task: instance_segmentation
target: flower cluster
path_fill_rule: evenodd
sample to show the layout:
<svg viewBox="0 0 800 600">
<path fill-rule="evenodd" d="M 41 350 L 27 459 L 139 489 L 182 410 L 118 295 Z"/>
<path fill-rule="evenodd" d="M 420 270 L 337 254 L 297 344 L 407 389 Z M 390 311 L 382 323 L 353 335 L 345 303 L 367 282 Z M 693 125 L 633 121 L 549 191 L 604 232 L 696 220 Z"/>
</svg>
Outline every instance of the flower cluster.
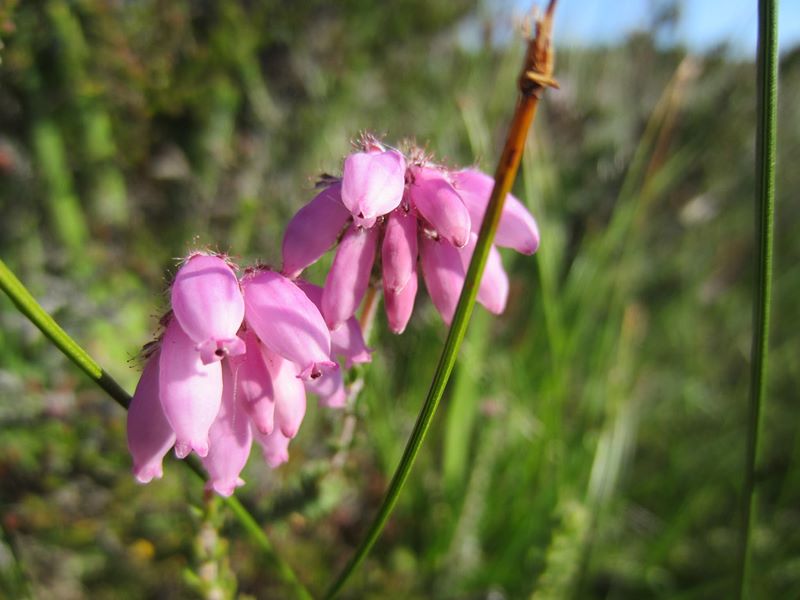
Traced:
<svg viewBox="0 0 800 600">
<path fill-rule="evenodd" d="M 338 243 L 338 247 L 322 293 L 321 309 L 327 325 L 333 330 L 354 314 L 366 292 L 377 257 L 380 265 L 385 308 L 390 329 L 397 334 L 403 332 L 412 313 L 418 288 L 419 267 L 432 301 L 446 323 L 452 320 L 494 182 L 492 177 L 474 169 L 451 170 L 436 164 L 417 149 L 408 157 L 366 135 L 362 140 L 360 149 L 346 158 L 341 179 L 329 178 L 322 183 L 323 188 L 313 200 L 298 211 L 287 226 L 283 242 L 283 274 L 294 278 Z M 519 200 L 508 194 L 494 243 L 528 255 L 534 253 L 539 246 L 539 234 L 535 220 Z M 478 302 L 497 315 L 505 309 L 509 286 L 499 253 L 493 245 L 478 293 Z"/>
<path fill-rule="evenodd" d="M 371 360 L 357 321 L 351 317 L 338 331 L 330 332 L 317 307 L 322 290 L 308 283 L 296 283 L 276 272 L 260 267 L 247 270 L 239 281 L 234 266 L 218 255 L 198 253 L 189 256 L 176 275 L 170 291 L 172 311 L 164 319 L 164 332 L 151 352 L 131 403 L 128 419 L 128 443 L 134 462 L 134 474 L 142 484 L 162 475 L 162 459 L 172 446 L 180 459 L 195 451 L 209 473 L 209 487 L 226 496 L 243 483 L 239 476 L 247 461 L 254 438 L 261 445 L 266 462 L 274 468 L 288 459 L 288 441 L 296 435 L 306 412 L 306 390 L 319 395 L 322 404 L 333 407 L 344 406 L 345 396 L 341 372 L 334 358 L 343 357 L 347 366 Z"/>
<path fill-rule="evenodd" d="M 245 269 L 239 278 L 237 267 L 219 255 L 198 252 L 189 256 L 180 267 L 170 288 L 171 310 L 162 321 L 163 333 L 148 353 L 148 359 L 128 412 L 128 443 L 134 462 L 134 474 L 142 484 L 162 475 L 162 459 L 173 446 L 179 459 L 196 452 L 209 474 L 209 488 L 228 496 L 242 483 L 240 477 L 254 440 L 260 444 L 266 461 L 272 468 L 288 460 L 288 442 L 297 434 L 305 414 L 307 391 L 318 395 L 323 406 L 342 407 L 347 401 L 339 359 L 346 369 L 371 359 L 355 314 L 366 293 L 374 272 L 380 271 L 389 329 L 400 334 L 406 327 L 414 307 L 420 270 L 431 299 L 446 323 L 452 320 L 494 182 L 490 176 L 473 169 L 451 170 L 437 164 L 417 149 L 405 154 L 364 135 L 359 148 L 345 159 L 341 178 L 326 177 L 320 192 L 289 221 L 283 241 L 281 273 L 262 266 Z M 540 243 L 536 221 L 518 200 L 508 195 L 494 243 L 531 255 Z M 500 314 L 505 307 L 510 286 L 497 249 L 492 246 L 477 298 L 491 312 Z M 301 272 L 333 247 L 338 246 L 323 288 L 298 278 Z"/>
</svg>

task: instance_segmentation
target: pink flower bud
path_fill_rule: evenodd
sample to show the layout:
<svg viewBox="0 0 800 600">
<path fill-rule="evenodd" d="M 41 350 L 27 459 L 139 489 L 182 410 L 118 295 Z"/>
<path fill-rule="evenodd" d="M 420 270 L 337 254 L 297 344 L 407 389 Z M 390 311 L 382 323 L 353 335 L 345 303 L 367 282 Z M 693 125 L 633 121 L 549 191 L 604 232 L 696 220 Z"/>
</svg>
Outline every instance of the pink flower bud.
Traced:
<svg viewBox="0 0 800 600">
<path fill-rule="evenodd" d="M 271 376 L 265 364 L 261 351 L 261 344 L 254 332 L 248 330 L 243 335 L 247 350 L 246 354 L 229 360 L 238 392 L 245 410 L 258 430 L 266 434 L 272 431 L 274 424 L 275 401 L 272 386 Z"/>
<path fill-rule="evenodd" d="M 288 447 L 291 439 L 283 435 L 280 430 L 276 428 L 269 436 L 254 431 L 254 436 L 261 446 L 264 459 L 271 468 L 276 468 L 289 460 Z"/>
<path fill-rule="evenodd" d="M 171 301 L 174 315 L 183 330 L 195 343 L 205 365 L 230 355 L 234 356 L 245 352 L 244 343 L 236 335 L 244 316 L 244 303 L 237 278 L 230 266 L 220 257 L 203 254 L 195 254 L 187 259 L 178 271 L 171 289 Z"/>
<path fill-rule="evenodd" d="M 445 240 L 433 240 L 423 236 L 420 250 L 423 275 L 428 292 L 435 306 L 445 322 L 449 325 L 452 320 L 465 278 L 465 273 L 459 251 Z"/>
<path fill-rule="evenodd" d="M 509 282 L 508 277 L 503 267 L 499 251 L 492 244 L 477 296 L 477 301 L 483 305 L 486 309 L 495 314 L 501 314 L 505 309 L 509 291 Z M 459 251 L 465 273 L 467 271 L 477 242 L 477 234 L 471 233 L 469 243 Z"/>
<path fill-rule="evenodd" d="M 523 254 L 529 255 L 534 253 L 538 248 L 540 242 L 538 227 L 534 218 L 520 201 L 510 194 L 507 195 L 494 242 L 498 246 L 511 248 Z M 476 234 L 481 225 L 494 184 L 494 178 L 475 169 L 465 169 L 452 174 L 455 187 L 468 209 L 472 220 L 472 227 Z"/>
<path fill-rule="evenodd" d="M 319 377 L 323 370 L 339 368 L 337 364 L 330 360 L 330 333 L 318 309 L 293 282 L 279 274 L 268 270 L 261 270 L 246 277 L 242 282 L 245 298 L 247 323 L 253 329 L 264 345 L 285 358 L 300 366 L 300 377 L 305 379 Z"/>
<path fill-rule="evenodd" d="M 312 200 L 298 211 L 290 221 L 285 232 L 282 245 L 283 265 L 282 271 L 287 277 L 295 278 L 307 267 L 315 262 L 335 244 L 350 215 L 341 200 L 341 183 L 337 182 L 324 189 Z"/>
<path fill-rule="evenodd" d="M 346 395 L 341 370 L 328 372 L 316 380 L 305 382 L 306 390 L 319 396 L 320 401 L 320 405 L 330 408 L 343 408 L 346 404 Z"/>
<path fill-rule="evenodd" d="M 405 329 L 412 313 L 418 288 L 418 276 L 415 268 L 406 284 L 398 293 L 391 290 L 384 289 L 384 301 L 386 314 L 390 329 L 394 334 L 401 334 Z"/>
<path fill-rule="evenodd" d="M 159 383 L 159 355 L 157 351 L 149 358 L 132 398 L 127 417 L 127 429 L 128 447 L 133 459 L 133 472 L 139 483 L 147 483 L 153 479 L 162 477 L 162 462 L 163 458 L 175 442 L 176 437 L 164 415 L 158 395 Z"/>
<path fill-rule="evenodd" d="M 340 244 L 325 283 L 322 299 L 322 312 L 329 329 L 334 330 L 355 313 L 365 294 L 374 260 L 378 236 L 378 228 L 361 229 L 353 225 L 347 231 Z"/>
<path fill-rule="evenodd" d="M 209 475 L 207 489 L 212 489 L 222 496 L 230 496 L 236 487 L 243 485 L 244 481 L 239 476 L 249 457 L 252 441 L 252 435 L 249 423 L 241 403 L 237 402 L 233 377 L 228 365 L 223 366 L 223 389 L 221 407 L 217 416 L 209 431 L 210 448 L 208 454 L 201 459 Z"/>
<path fill-rule="evenodd" d="M 399 292 L 407 283 L 416 267 L 418 250 L 417 233 L 417 220 L 413 214 L 407 213 L 401 209 L 397 209 L 389 214 L 386 221 L 382 246 L 382 272 L 384 289 Z"/>
<path fill-rule="evenodd" d="M 414 181 L 409 188 L 410 199 L 420 215 L 424 218 L 439 235 L 458 248 L 463 247 L 468 241 L 471 228 L 470 215 L 460 196 L 444 175 L 442 170 L 430 167 L 414 167 L 412 170 Z"/>
<path fill-rule="evenodd" d="M 385 151 L 361 152 L 350 154 L 344 162 L 341 195 L 343 204 L 355 217 L 368 220 L 388 213 L 397 207 L 402 199 L 405 182 L 405 160 L 399 152 L 392 150 Z"/>
<path fill-rule="evenodd" d="M 298 432 L 306 411 L 306 395 L 303 383 L 296 375 L 296 365 L 285 359 L 265 346 L 262 346 L 262 355 L 267 368 L 271 376 L 275 402 L 275 428 L 288 438 L 293 438 Z"/>
<path fill-rule="evenodd" d="M 206 456 L 209 449 L 208 432 L 219 411 L 222 393 L 222 373 L 220 362 L 204 364 L 195 350 L 195 344 L 182 329 L 177 320 L 172 318 L 162 338 L 159 362 L 159 395 L 165 416 L 176 435 L 175 453 L 180 458 L 184 458 L 193 450 L 201 457 Z"/>
</svg>

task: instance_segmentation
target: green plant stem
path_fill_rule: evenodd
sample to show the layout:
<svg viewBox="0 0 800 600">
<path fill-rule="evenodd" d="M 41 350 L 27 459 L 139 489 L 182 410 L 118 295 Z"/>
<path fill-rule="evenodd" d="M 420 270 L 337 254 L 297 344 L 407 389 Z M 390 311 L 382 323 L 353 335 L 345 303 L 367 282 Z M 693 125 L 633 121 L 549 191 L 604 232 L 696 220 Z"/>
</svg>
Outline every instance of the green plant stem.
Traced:
<svg viewBox="0 0 800 600">
<path fill-rule="evenodd" d="M 121 406 L 127 410 L 131 401 L 131 396 L 109 375 L 100 366 L 79 344 L 72 339 L 40 305 L 4 262 L 0 259 L 0 287 L 10 298 L 20 311 L 24 315 L 59 349 L 113 399 Z M 250 513 L 235 496 L 223 499 L 227 505 L 251 539 L 276 568 L 283 582 L 294 591 L 295 597 L 305 600 L 313 598 L 291 568 L 276 552 L 263 530 Z M 182 462 L 203 480 L 207 480 L 207 476 L 198 460 L 192 457 Z"/>
<path fill-rule="evenodd" d="M 519 84 L 521 91 L 495 176 L 495 182 L 451 325 L 427 395 L 405 449 L 382 503 L 366 535 L 345 567 L 326 594 L 326 598 L 334 598 L 366 557 L 380 535 L 396 504 L 429 428 L 458 356 L 458 352 L 465 335 L 489 252 L 499 223 L 505 200 L 514 182 L 529 128 L 534 118 L 539 98 L 545 87 L 553 85 L 551 77 L 553 64 L 550 37 L 555 0 L 551 0 L 545 17 L 537 23 L 537 34 L 530 42 Z"/>
<path fill-rule="evenodd" d="M 759 440 L 762 428 L 763 406 L 767 390 L 767 367 L 772 279 L 772 261 L 776 163 L 778 59 L 778 17 L 776 0 L 759 0 L 757 66 L 757 117 L 755 170 L 756 174 L 755 206 L 756 210 L 755 228 L 756 244 L 756 283 L 754 291 L 753 333 L 751 351 L 751 379 L 748 409 L 747 434 L 740 530 L 739 559 L 737 578 L 739 598 L 750 597 L 751 533 L 754 525 L 756 478 L 759 454 Z"/>
<path fill-rule="evenodd" d="M 4 262 L 0 259 L 0 287 L 10 298 L 19 310 L 23 314 L 65 355 L 123 408 L 127 409 L 132 398 L 111 376 L 107 374 L 93 358 L 62 329 L 56 322 L 40 305 Z"/>
</svg>

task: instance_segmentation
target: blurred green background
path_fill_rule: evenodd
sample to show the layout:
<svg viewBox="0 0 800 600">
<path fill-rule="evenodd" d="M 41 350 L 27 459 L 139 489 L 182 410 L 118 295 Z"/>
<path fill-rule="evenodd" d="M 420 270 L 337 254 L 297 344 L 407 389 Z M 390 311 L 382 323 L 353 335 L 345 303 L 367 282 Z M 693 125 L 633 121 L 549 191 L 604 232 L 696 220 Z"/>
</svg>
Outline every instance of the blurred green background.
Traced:
<svg viewBox="0 0 800 600">
<path fill-rule="evenodd" d="M 698 52 L 662 41 L 680 16 L 680 3 L 653 2 L 644 27 L 604 44 L 556 41 L 559 91 L 548 92 L 537 118 L 515 191 L 540 221 L 543 243 L 535 258 L 504 254 L 512 282 L 508 310 L 497 319 L 478 309 L 447 395 L 396 512 L 379 543 L 343 595 L 350 598 L 726 598 L 734 594 L 738 507 L 743 468 L 753 275 L 754 54 L 721 45 Z M 137 353 L 154 329 L 176 258 L 207 245 L 248 261 L 277 262 L 283 228 L 294 211 L 311 198 L 313 181 L 322 172 L 338 174 L 351 141 L 362 129 L 385 135 L 390 143 L 412 137 L 449 165 L 477 164 L 491 173 L 513 106 L 524 43 L 509 16 L 466 0 L 310 2 L 45 0 L 5 3 L 0 13 L 0 254 L 49 311 L 129 391 L 139 375 Z M 287 594 L 274 572 L 192 474 L 168 457 L 163 480 L 139 487 L 130 474 L 122 410 L 95 388 L 2 297 L 0 307 L 0 596 L 54 598 L 279 598 Z M 350 556 L 380 501 L 424 397 L 446 330 L 423 293 L 406 334 L 392 337 L 380 317 L 371 344 L 376 350 L 354 412 L 355 434 L 348 440 L 344 413 L 311 408 L 286 465 L 273 473 L 254 455 L 238 495 L 263 524 L 279 551 L 314 592 L 322 591 Z M 754 597 L 800 598 L 800 441 L 797 412 L 800 245 L 798 226 L 800 49 L 784 48 L 781 67 L 777 235 L 771 368 L 754 545 Z"/>
</svg>

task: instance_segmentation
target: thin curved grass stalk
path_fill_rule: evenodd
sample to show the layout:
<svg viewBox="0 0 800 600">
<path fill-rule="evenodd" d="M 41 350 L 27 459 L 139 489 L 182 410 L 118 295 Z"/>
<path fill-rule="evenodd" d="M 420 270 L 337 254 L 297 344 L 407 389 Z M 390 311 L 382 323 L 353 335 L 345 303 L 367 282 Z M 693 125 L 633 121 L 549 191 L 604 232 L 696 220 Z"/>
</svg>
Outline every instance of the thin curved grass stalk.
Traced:
<svg viewBox="0 0 800 600">
<path fill-rule="evenodd" d="M 76 342 L 72 339 L 40 305 L 4 262 L 0 259 L 0 287 L 9 297 L 21 313 L 27 317 L 58 349 L 87 375 L 116 402 L 127 410 L 130 404 L 131 396 Z M 273 565 L 284 583 L 292 589 L 297 598 L 307 599 L 312 597 L 291 568 L 277 553 L 265 533 L 250 513 L 239 501 L 236 497 L 232 496 L 223 500 L 255 544 L 261 549 L 264 555 Z M 183 462 L 202 480 L 206 480 L 207 476 L 198 461 L 191 457 Z"/>
<path fill-rule="evenodd" d="M 778 9 L 776 0 L 759 0 L 757 59 L 757 116 L 755 168 L 756 180 L 755 200 L 756 278 L 753 294 L 753 327 L 751 353 L 751 378 L 748 408 L 747 433 L 740 529 L 737 580 L 737 593 L 739 598 L 750 597 L 750 542 L 755 510 L 756 470 L 759 460 L 759 440 L 762 427 L 763 405 L 767 390 L 767 367 L 772 279 L 773 232 L 774 216 L 776 163 L 778 59 Z"/>
<path fill-rule="evenodd" d="M 536 35 L 530 40 L 519 84 L 520 93 L 501 157 L 495 175 L 495 183 L 453 319 L 427 395 L 403 454 L 379 510 L 357 550 L 326 594 L 326 599 L 335 597 L 364 560 L 380 535 L 396 504 L 430 426 L 458 356 L 458 351 L 464 338 L 477 295 L 478 288 L 504 205 L 505 197 L 511 190 L 521 158 L 529 128 L 534 118 L 539 99 L 546 87 L 558 87 L 553 77 L 553 54 L 551 46 L 552 19 L 557 1 L 551 0 L 544 16 L 537 22 Z"/>
</svg>

